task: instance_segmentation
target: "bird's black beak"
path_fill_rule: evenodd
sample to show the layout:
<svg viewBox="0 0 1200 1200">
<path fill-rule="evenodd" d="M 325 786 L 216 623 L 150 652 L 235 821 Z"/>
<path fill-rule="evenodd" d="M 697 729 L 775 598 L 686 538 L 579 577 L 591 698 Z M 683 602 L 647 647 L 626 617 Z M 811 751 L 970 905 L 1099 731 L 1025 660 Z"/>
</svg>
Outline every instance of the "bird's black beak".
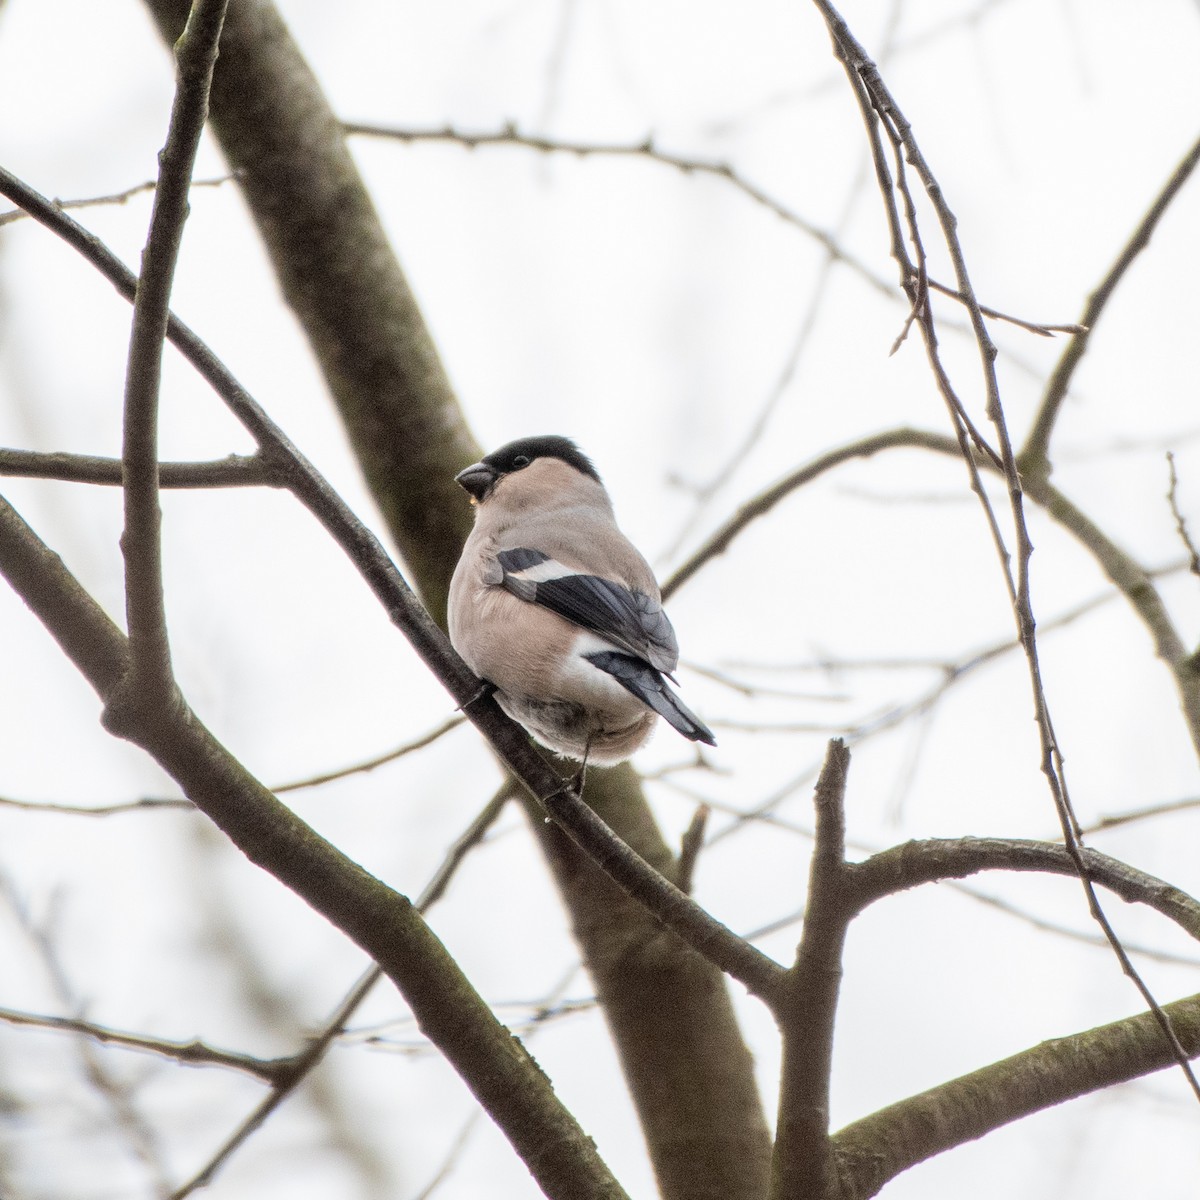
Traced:
<svg viewBox="0 0 1200 1200">
<path fill-rule="evenodd" d="M 455 481 L 467 491 L 477 503 L 482 502 L 490 492 L 500 474 L 494 468 L 483 462 L 478 462 L 466 468 L 455 476 Z"/>
</svg>

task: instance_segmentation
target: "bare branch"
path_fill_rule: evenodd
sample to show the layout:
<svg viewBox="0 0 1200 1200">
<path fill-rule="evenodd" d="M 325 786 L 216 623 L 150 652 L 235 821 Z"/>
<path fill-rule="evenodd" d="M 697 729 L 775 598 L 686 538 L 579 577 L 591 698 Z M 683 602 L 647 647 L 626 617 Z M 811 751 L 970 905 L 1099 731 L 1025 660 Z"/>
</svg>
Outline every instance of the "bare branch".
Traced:
<svg viewBox="0 0 1200 1200">
<path fill-rule="evenodd" d="M 1200 553 L 1192 539 L 1184 517 L 1178 505 L 1178 482 L 1174 454 L 1168 450 L 1166 455 L 1169 471 L 1169 479 L 1168 500 L 1172 514 L 1175 520 L 1178 534 L 1188 553 L 1189 559 L 1189 568 L 1192 574 L 1200 576 Z"/>
<path fill-rule="evenodd" d="M 221 1067 L 249 1074 L 270 1083 L 291 1063 L 289 1059 L 265 1060 L 236 1052 L 219 1049 L 199 1040 L 177 1041 L 124 1032 L 83 1019 L 34 1014 L 0 1007 L 0 1020 L 9 1024 L 80 1034 L 95 1042 L 156 1055 L 184 1065 Z"/>
<path fill-rule="evenodd" d="M 695 870 L 700 853 L 703 848 L 705 831 L 711 810 L 707 805 L 699 805 L 681 839 L 681 847 L 676 866 L 676 883 L 682 892 L 691 895 Z"/>
<path fill-rule="evenodd" d="M 252 1134 L 264 1124 L 312 1072 L 336 1040 L 341 1038 L 350 1019 L 383 976 L 381 966 L 372 964 L 355 983 L 316 1037 L 299 1054 L 280 1062 L 274 1074 L 271 1091 L 233 1132 L 203 1167 L 173 1194 L 172 1200 L 180 1200 L 209 1183 Z M 507 780 L 466 830 L 456 841 L 415 904 L 418 912 L 425 914 L 445 893 L 451 880 L 469 852 L 478 845 L 516 790 L 515 782 Z"/>
<path fill-rule="evenodd" d="M 179 702 L 173 679 L 163 591 L 161 552 L 161 512 L 159 504 L 158 417 L 162 354 L 168 328 L 170 292 L 188 210 L 188 191 L 195 158 L 207 116 L 208 97 L 227 0 L 194 0 L 184 31 L 175 46 L 178 79 L 166 143 L 160 155 L 160 171 L 134 304 L 125 389 L 122 465 L 126 525 L 120 542 L 125 560 L 126 611 L 129 634 L 129 680 L 106 700 L 105 723 L 115 732 L 130 718 L 121 709 L 143 705 L 154 707 Z"/>
<path fill-rule="evenodd" d="M 591 809 L 566 792 L 558 775 L 535 749 L 523 729 L 506 716 L 450 645 L 447 637 L 422 606 L 373 533 L 361 523 L 337 493 L 202 342 L 174 316 L 167 333 L 259 443 L 262 453 L 277 467 L 288 486 L 346 552 L 391 618 L 470 720 L 479 728 L 525 787 L 614 880 L 705 956 L 761 994 L 784 969 L 728 930 L 623 843 Z M 134 292 L 132 277 L 126 268 L 102 243 L 1 167 L 0 190 L 83 253 L 128 299 Z M 30 562 L 36 563 L 46 552 L 11 509 L 7 510 L 26 532 Z M 157 709 L 146 715 L 148 721 L 165 718 Z M 139 745 L 147 733 L 138 728 Z M 159 749 L 146 746 L 159 758 Z"/>
<path fill-rule="evenodd" d="M 69 199 L 53 198 L 53 204 L 63 210 L 71 210 L 93 207 L 101 207 L 123 205 L 136 196 L 155 190 L 158 185 L 157 180 L 148 180 L 119 192 L 93 197 Z M 237 179 L 239 174 L 235 173 L 204 179 L 192 179 L 190 189 L 218 187 Z M 30 214 L 23 209 L 17 208 L 0 214 L 0 227 L 25 219 L 29 219 Z"/>
<path fill-rule="evenodd" d="M 619 157 L 640 159 L 665 166 L 688 175 L 704 175 L 724 181 L 753 201 L 819 243 L 830 258 L 845 265 L 877 291 L 888 296 L 894 295 L 895 289 L 861 260 L 844 249 L 832 234 L 800 215 L 751 181 L 729 163 L 702 160 L 663 151 L 650 136 L 640 143 L 591 143 L 566 141 L 519 131 L 513 124 L 494 131 L 471 133 L 449 126 L 438 129 L 410 129 L 359 122 L 343 122 L 346 134 L 383 138 L 408 143 L 435 142 L 456 144 L 471 149 L 500 146 L 520 147 L 548 154 L 565 154 L 580 157 Z"/>
<path fill-rule="evenodd" d="M 831 740 L 815 792 L 816 827 L 805 918 L 796 960 L 773 1007 L 783 1040 L 780 1102 L 770 1200 L 825 1196 L 829 1172 L 829 1112 L 833 1038 L 845 938 L 854 911 L 846 904 L 845 816 L 844 805 L 849 752 L 842 741 Z"/>
<path fill-rule="evenodd" d="M 1148 246 L 1159 223 L 1200 162 L 1200 139 L 1198 137 L 1173 171 L 1094 292 L 1090 296 L 1080 317 L 1080 329 L 1065 347 L 1045 387 L 1039 409 L 1019 456 L 1022 472 L 1026 477 L 1050 473 L 1049 444 L 1058 415 L 1069 390 L 1074 373 L 1087 351 L 1091 335 L 1120 283 L 1137 258 Z"/>
<path fill-rule="evenodd" d="M 562 1105 L 535 1064 L 503 1028 L 411 905 L 319 836 L 257 782 L 180 701 L 179 705 L 140 711 L 140 723 L 128 732 L 175 778 L 185 792 L 251 859 L 301 896 L 370 954 L 397 984 L 428 1035 L 473 1090 L 550 1195 L 613 1200 L 625 1196 L 570 1113 Z M 6 503 L 0 499 L 0 570 L 104 699 L 128 670 L 128 641 L 96 603 Z"/>
<path fill-rule="evenodd" d="M 161 809 L 195 811 L 195 806 L 188 799 L 147 798 L 90 806 L 51 802 L 28 801 L 9 797 L 0 796 L 0 806 L 24 811 L 73 816 L 98 817 Z"/>
<path fill-rule="evenodd" d="M 467 718 L 455 714 L 430 731 L 387 752 L 342 768 L 301 779 L 273 786 L 271 790 L 278 794 L 316 787 L 358 774 L 368 772 L 425 748 L 464 723 Z"/>
<path fill-rule="evenodd" d="M 550 816 L 615 883 L 646 908 L 696 951 L 739 981 L 753 994 L 769 1001 L 784 978 L 785 968 L 738 936 L 694 902 L 680 888 L 653 869 L 619 838 L 571 788 L 562 784 L 554 793 L 540 798 Z"/>
<path fill-rule="evenodd" d="M 352 1013 L 357 1009 L 383 973 L 379 966 L 372 964 L 359 979 L 320 1034 L 298 1055 L 285 1062 L 286 1070 L 280 1070 L 272 1082 L 272 1089 L 249 1116 L 196 1175 L 172 1193 L 171 1200 L 182 1200 L 210 1182 L 225 1163 L 292 1093 L 313 1069 L 339 1034 Z"/>
<path fill-rule="evenodd" d="M 57 452 L 34 452 L 0 447 L 0 475 L 114 486 L 122 486 L 122 460 Z M 282 482 L 271 470 L 267 462 L 259 455 L 241 456 L 232 454 L 223 459 L 205 462 L 159 463 L 159 484 L 163 488 L 190 489 L 259 486 L 282 487 Z"/>
<path fill-rule="evenodd" d="M 980 311 L 986 316 L 1011 324 L 1041 337 L 1051 337 L 1057 333 L 1076 335 L 1087 333 L 1086 327 L 1079 324 L 1054 324 L 1034 322 L 1000 311 L 985 305 L 979 304 Z M 928 287 L 965 305 L 969 302 L 961 292 L 929 278 Z"/>
<path fill-rule="evenodd" d="M 995 870 L 1073 875 L 1078 873 L 1076 860 L 1067 847 L 1050 843 L 1019 839 L 985 838 L 917 840 L 885 850 L 849 867 L 850 902 L 857 912 L 878 900 L 919 885 Z M 1098 851 L 1084 848 L 1080 851 L 1089 880 L 1102 885 L 1128 903 L 1142 903 L 1176 923 L 1191 936 L 1200 941 L 1200 902 L 1180 889 Z"/>
<path fill-rule="evenodd" d="M 1103 816 L 1091 825 L 1085 828 L 1085 832 L 1099 832 L 1156 817 L 1200 808 L 1200 797 L 1190 797 L 1147 806 L 1143 808 Z"/>
<path fill-rule="evenodd" d="M 866 437 L 831 451 L 795 470 L 744 504 L 695 552 L 664 581 L 662 588 L 663 599 L 667 600 L 710 560 L 724 552 L 745 527 L 770 511 L 793 491 L 811 482 L 833 468 L 853 459 L 871 456 L 883 450 L 895 448 L 925 448 L 946 452 L 948 440 L 944 435 L 906 428 L 901 428 Z M 951 452 L 958 453 L 955 445 Z"/>
<path fill-rule="evenodd" d="M 876 1194 L 888 1180 L 918 1163 L 1022 1118 L 1074 1098 L 1172 1066 L 1176 1061 L 1152 1013 L 1144 1013 L 1076 1035 L 1052 1040 L 885 1108 L 842 1129 L 832 1140 L 838 1200 L 863 1200 Z M 1189 1057 L 1200 1055 L 1200 995 L 1162 1007 Z"/>
<path fill-rule="evenodd" d="M 1061 749 L 1057 741 L 1042 678 L 1030 586 L 1030 564 L 1033 548 L 1026 521 L 1022 481 L 1001 400 L 995 366 L 996 351 L 970 281 L 954 215 L 903 114 L 879 72 L 840 14 L 828 0 L 814 0 L 826 21 L 857 98 L 872 145 L 878 147 L 878 126 L 884 129 L 894 149 L 896 175 L 893 183 L 881 154 L 876 150 L 877 173 L 893 235 L 893 252 L 902 269 L 902 283 L 920 317 L 920 325 L 930 367 L 947 406 L 974 491 L 978 497 L 999 558 L 1028 668 L 1036 723 L 1041 744 L 1041 767 L 1058 814 L 1064 839 L 1082 885 L 1090 913 L 1112 945 L 1114 955 L 1152 1013 L 1196 1099 L 1200 1102 L 1200 1084 L 1168 1019 L 1126 953 L 1099 902 L 1084 863 L 1078 824 L 1070 799 Z M 970 448 L 971 443 L 987 454 L 988 448 L 975 432 L 939 357 L 931 307 L 921 301 L 926 279 L 924 251 L 912 196 L 906 183 L 906 164 L 911 164 L 937 217 L 944 244 L 953 262 L 959 296 L 966 306 L 976 338 L 985 393 L 987 416 L 997 434 L 1000 455 L 996 465 L 1004 475 L 1017 551 L 1015 579 L 1009 553 Z M 907 234 L 918 252 L 916 269 L 911 265 L 899 226 L 893 190 L 898 191 L 905 205 Z M 1200 672 L 1190 671 L 1193 695 L 1200 703 Z"/>
</svg>

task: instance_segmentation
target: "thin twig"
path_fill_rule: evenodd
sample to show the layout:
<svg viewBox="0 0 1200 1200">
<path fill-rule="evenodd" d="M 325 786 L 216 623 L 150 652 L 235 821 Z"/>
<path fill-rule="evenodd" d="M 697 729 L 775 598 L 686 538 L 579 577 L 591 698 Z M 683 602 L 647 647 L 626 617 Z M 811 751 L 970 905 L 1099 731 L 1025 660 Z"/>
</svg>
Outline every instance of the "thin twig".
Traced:
<svg viewBox="0 0 1200 1200">
<path fill-rule="evenodd" d="M 1172 172 L 1095 290 L 1088 299 L 1080 318 L 1080 329 L 1066 345 L 1045 386 L 1040 406 L 1019 456 L 1022 472 L 1027 475 L 1050 472 L 1049 442 L 1076 369 L 1086 354 L 1091 335 L 1120 283 L 1137 258 L 1148 246 L 1154 231 L 1174 200 L 1200 163 L 1200 139 L 1198 137 Z"/>
<path fill-rule="evenodd" d="M 361 976 L 320 1034 L 312 1039 L 304 1051 L 288 1062 L 288 1070 L 275 1080 L 270 1092 L 198 1173 L 171 1194 L 171 1200 L 182 1200 L 210 1182 L 225 1163 L 240 1147 L 271 1115 L 308 1075 L 340 1033 L 349 1017 L 359 1006 L 382 975 L 381 969 L 373 963 Z"/>
<path fill-rule="evenodd" d="M 0 796 L 0 806 L 25 811 L 61 815 L 92 817 L 103 817 L 157 809 L 196 811 L 195 805 L 188 799 L 152 798 L 143 798 L 131 801 L 123 801 L 93 806 L 77 805 L 49 801 L 45 802 L 23 800 Z"/>
<path fill-rule="evenodd" d="M 521 147 L 549 154 L 565 154 L 580 157 L 612 157 L 641 159 L 668 167 L 687 175 L 704 175 L 724 181 L 761 206 L 819 243 L 831 258 L 847 266 L 878 292 L 891 296 L 894 290 L 888 282 L 876 274 L 861 260 L 843 248 L 833 235 L 797 213 L 752 182 L 730 163 L 701 160 L 665 151 L 650 136 L 638 143 L 591 143 L 566 141 L 520 131 L 512 123 L 499 130 L 472 133 L 449 126 L 438 129 L 418 129 L 394 127 L 362 122 L 343 122 L 347 135 L 369 136 L 409 143 L 432 142 L 451 143 L 470 149 L 500 146 Z"/>
<path fill-rule="evenodd" d="M 1021 328 L 1036 335 L 1049 338 L 1058 333 L 1077 335 L 1088 332 L 1085 326 L 1076 323 L 1056 324 L 1034 322 L 1006 313 L 980 303 L 980 311 L 985 315 Z M 928 287 L 963 304 L 967 303 L 962 293 L 932 279 L 927 279 Z"/>
<path fill-rule="evenodd" d="M 85 1019 L 36 1014 L 0 1007 L 0 1021 L 14 1025 L 80 1034 L 98 1043 L 156 1055 L 184 1065 L 220 1067 L 246 1073 L 270 1084 L 289 1065 L 290 1059 L 266 1060 L 232 1051 L 217 1048 L 195 1039 L 184 1042 L 119 1031 Z"/>
<path fill-rule="evenodd" d="M 157 180 L 148 180 L 118 192 L 94 197 L 68 199 L 54 198 L 52 202 L 59 208 L 64 210 L 123 205 L 136 196 L 156 190 L 158 184 Z M 238 179 L 238 172 L 205 179 L 193 179 L 190 185 L 192 189 L 218 187 Z M 31 215 L 23 209 L 17 208 L 0 214 L 0 227 L 25 219 L 29 219 Z"/>
<path fill-rule="evenodd" d="M 387 752 L 348 766 L 301 779 L 273 786 L 271 790 L 278 794 L 316 787 L 361 773 L 368 772 L 425 748 L 464 723 L 466 718 L 459 714 L 454 714 L 432 730 Z"/>
<path fill-rule="evenodd" d="M 661 590 L 664 601 L 668 599 L 696 574 L 706 563 L 724 552 L 746 526 L 767 513 L 794 491 L 816 479 L 831 469 L 853 459 L 869 457 L 883 450 L 898 448 L 936 449 L 945 450 L 946 438 L 941 434 L 905 428 L 868 436 L 828 452 L 798 468 L 764 490 L 741 506 L 735 514 L 724 522 L 701 546 L 664 581 Z"/>
<path fill-rule="evenodd" d="M 639 142 L 594 143 L 567 140 L 522 131 L 512 122 L 499 129 L 472 132 L 449 125 L 438 128 L 410 128 L 366 122 L 345 121 L 342 127 L 348 135 L 386 139 L 407 143 L 447 143 L 470 149 L 494 147 L 519 147 L 542 153 L 589 157 L 638 158 L 659 164 L 688 175 L 705 175 L 725 182 L 754 202 L 819 243 L 830 261 L 842 263 L 878 292 L 890 298 L 896 295 L 895 287 L 841 245 L 837 235 L 815 224 L 755 183 L 731 163 L 696 158 L 662 150 L 651 135 Z M 1031 321 L 984 306 L 983 313 L 1041 336 L 1078 332 L 1081 326 L 1070 324 L 1048 324 Z M 967 306 L 967 302 L 960 291 L 930 279 L 929 286 Z"/>
<path fill-rule="evenodd" d="M 1169 471 L 1169 479 L 1168 500 L 1172 514 L 1175 520 L 1178 534 L 1189 555 L 1189 569 L 1193 575 L 1200 576 L 1200 553 L 1192 539 L 1184 517 L 1178 503 L 1178 479 L 1174 454 L 1169 450 L 1166 455 Z"/>
<path fill-rule="evenodd" d="M 1165 815 L 1194 810 L 1200 808 L 1200 797 L 1188 797 L 1172 801 L 1168 801 L 1125 812 L 1103 815 L 1090 825 L 1084 828 L 1085 833 L 1100 832 Z"/>
<path fill-rule="evenodd" d="M 680 890 L 690 895 L 693 888 L 695 870 L 701 850 L 703 849 L 706 826 L 711 810 L 706 804 L 698 806 L 681 839 L 681 846 L 676 865 L 676 882 Z"/>
</svg>

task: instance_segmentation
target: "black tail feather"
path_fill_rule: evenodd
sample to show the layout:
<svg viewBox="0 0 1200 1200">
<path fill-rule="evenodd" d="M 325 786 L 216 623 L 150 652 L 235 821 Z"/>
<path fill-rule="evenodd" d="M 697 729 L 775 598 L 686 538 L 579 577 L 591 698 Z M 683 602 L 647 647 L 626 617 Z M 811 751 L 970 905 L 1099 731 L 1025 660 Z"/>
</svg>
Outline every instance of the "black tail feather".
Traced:
<svg viewBox="0 0 1200 1200">
<path fill-rule="evenodd" d="M 605 651 L 587 655 L 588 661 L 611 676 L 631 693 L 662 717 L 687 739 L 715 746 L 715 737 L 705 724 L 685 705 L 668 685 L 660 672 L 643 660 L 618 652 Z"/>
</svg>

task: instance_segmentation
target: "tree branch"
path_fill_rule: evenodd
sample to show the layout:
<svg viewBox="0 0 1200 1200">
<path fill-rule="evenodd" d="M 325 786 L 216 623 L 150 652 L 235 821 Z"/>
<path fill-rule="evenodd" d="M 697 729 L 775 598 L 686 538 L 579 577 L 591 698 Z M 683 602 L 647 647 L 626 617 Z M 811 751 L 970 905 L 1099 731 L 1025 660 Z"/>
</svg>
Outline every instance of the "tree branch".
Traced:
<svg viewBox="0 0 1200 1200">
<path fill-rule="evenodd" d="M 826 1196 L 829 1169 L 829 1108 L 833 1039 L 838 995 L 842 976 L 842 952 L 853 909 L 846 904 L 845 818 L 844 805 L 849 752 L 842 740 L 831 740 L 815 793 L 816 825 L 807 904 L 796 961 L 779 993 L 774 1009 L 784 1043 L 778 1123 L 770 1200 Z"/>
<path fill-rule="evenodd" d="M 1078 864 L 1067 848 L 1058 844 L 1021 839 L 981 838 L 916 840 L 882 851 L 848 868 L 848 901 L 856 912 L 883 898 L 925 883 L 962 878 L 984 871 L 998 870 L 1078 875 Z M 1200 901 L 1176 887 L 1098 851 L 1083 847 L 1081 853 L 1088 879 L 1100 884 L 1127 902 L 1144 904 L 1176 923 L 1191 936 L 1200 941 Z"/>
<path fill-rule="evenodd" d="M 1088 299 L 1080 318 L 1080 328 L 1066 345 L 1045 386 L 1040 406 L 1018 458 L 1022 474 L 1027 480 L 1033 477 L 1050 477 L 1049 444 L 1056 421 L 1076 370 L 1088 350 L 1091 335 L 1120 283 L 1137 258 L 1148 246 L 1159 223 L 1200 162 L 1200 139 L 1196 140 L 1173 171 L 1096 289 Z"/>
<path fill-rule="evenodd" d="M 1176 1058 L 1164 1038 L 1153 1013 L 1144 1013 L 1085 1032 L 1055 1039 L 880 1110 L 842 1129 L 832 1140 L 836 1181 L 831 1193 L 838 1200 L 867 1200 L 898 1174 L 924 1160 L 1054 1105 L 1176 1065 Z M 1162 1006 L 1188 1057 L 1200 1056 L 1200 995 Z"/>
<path fill-rule="evenodd" d="M 114 486 L 122 486 L 122 460 L 57 452 L 37 452 L 0 447 L 0 476 L 19 477 Z M 204 462 L 159 462 L 159 487 L 175 489 L 198 489 L 258 486 L 282 487 L 282 482 L 260 455 L 241 456 L 232 454 L 223 459 Z"/>
<path fill-rule="evenodd" d="M 139 706 L 158 707 L 179 702 L 172 674 L 162 578 L 158 451 L 158 416 L 162 353 L 168 327 L 170 294 L 188 208 L 188 191 L 193 166 L 207 115 L 208 97 L 227 0 L 194 0 L 185 29 L 175 46 L 178 80 L 166 143 L 160 155 L 160 173 L 134 301 L 125 390 L 122 460 L 126 525 L 120 542 L 125 560 L 126 610 L 129 634 L 129 676 L 127 682 L 106 697 L 105 723 L 119 733 Z"/>
</svg>

